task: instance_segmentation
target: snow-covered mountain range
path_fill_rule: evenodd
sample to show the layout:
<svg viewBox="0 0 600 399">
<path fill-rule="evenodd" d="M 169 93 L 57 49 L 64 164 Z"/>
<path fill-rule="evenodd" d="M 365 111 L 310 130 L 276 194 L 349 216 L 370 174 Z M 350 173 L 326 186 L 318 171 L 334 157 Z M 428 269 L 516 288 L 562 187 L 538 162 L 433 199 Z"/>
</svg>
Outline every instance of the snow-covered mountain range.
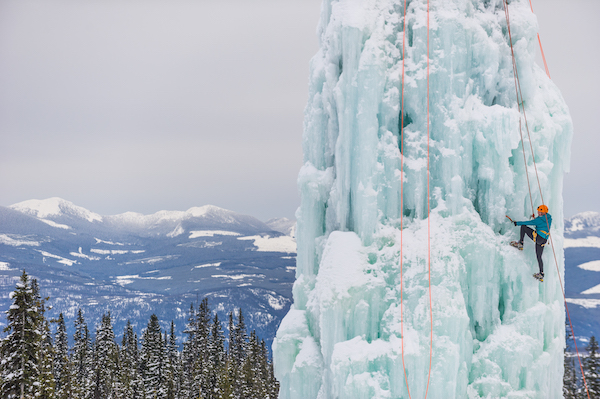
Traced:
<svg viewBox="0 0 600 399">
<path fill-rule="evenodd" d="M 82 307 L 91 326 L 109 309 L 116 320 L 116 334 L 121 334 L 121 325 L 129 318 L 141 328 L 153 312 L 164 322 L 174 319 L 181 332 L 191 303 L 208 295 L 212 307 L 224 314 L 235 307 L 243 306 L 250 324 L 270 340 L 291 302 L 291 287 L 294 281 L 296 252 L 294 236 L 295 221 L 284 218 L 272 219 L 264 223 L 252 217 L 209 205 L 182 211 L 163 211 L 150 215 L 128 212 L 120 215 L 102 216 L 62 199 L 53 198 L 45 200 L 31 200 L 0 208 L 0 309 L 8 309 L 9 303 L 8 294 L 14 289 L 16 278 L 23 269 L 38 279 L 45 293 L 51 297 L 52 315 L 62 312 L 69 318 L 74 318 L 78 307 Z M 576 333 L 581 339 L 600 334 L 600 212 L 583 212 L 565 221 L 566 294 Z"/>
<path fill-rule="evenodd" d="M 17 277 L 23 269 L 38 279 L 44 295 L 51 296 L 51 317 L 62 311 L 67 319 L 73 319 L 79 306 L 83 309 L 87 321 L 92 326 L 99 320 L 104 312 L 111 311 L 117 336 L 121 333 L 125 321 L 129 319 L 142 328 L 154 312 L 164 324 L 174 319 L 179 331 L 183 330 L 190 304 L 208 296 L 211 307 L 224 314 L 242 305 L 250 329 L 256 329 L 263 338 L 272 337 L 279 322 L 289 307 L 295 272 L 295 239 L 279 231 L 289 231 L 293 222 L 278 219 L 264 223 L 255 218 L 210 205 L 192 208 L 186 211 L 163 211 L 150 215 L 128 212 L 120 215 L 102 216 L 60 198 L 52 198 L 44 200 L 31 200 L 0 208 L 0 309 L 7 309 L 9 305 L 8 293 L 14 289 Z"/>
</svg>

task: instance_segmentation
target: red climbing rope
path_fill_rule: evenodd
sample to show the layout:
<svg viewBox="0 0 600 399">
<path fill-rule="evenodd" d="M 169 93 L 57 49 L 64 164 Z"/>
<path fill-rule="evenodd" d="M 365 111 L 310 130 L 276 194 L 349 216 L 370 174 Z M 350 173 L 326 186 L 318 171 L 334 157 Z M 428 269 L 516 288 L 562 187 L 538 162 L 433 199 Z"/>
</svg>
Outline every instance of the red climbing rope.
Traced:
<svg viewBox="0 0 600 399">
<path fill-rule="evenodd" d="M 433 332 L 433 316 L 431 286 L 431 250 L 430 239 L 431 235 L 430 216 L 430 144 L 430 111 L 429 106 L 430 92 L 429 88 L 430 84 L 429 38 L 430 16 L 429 0 L 427 0 L 427 196 L 428 210 L 427 214 L 428 232 L 427 244 L 428 246 L 428 270 L 429 292 L 430 314 L 430 358 L 427 385 L 425 394 L 425 398 L 427 397 L 430 381 L 432 364 Z M 401 286 L 400 299 L 401 316 L 402 354 L 402 362 L 405 381 L 409 398 L 411 397 L 404 358 L 404 343 L 405 337 L 403 327 L 403 208 L 404 150 L 404 109 L 405 65 L 405 54 L 406 22 L 407 0 L 404 0 L 403 34 L 402 59 L 402 82 L 401 105 L 401 144 L 401 164 L 400 168 L 401 174 L 401 185 L 400 189 L 401 199 L 401 220 L 400 224 L 401 236 L 400 267 Z"/>
<path fill-rule="evenodd" d="M 536 163 L 526 116 L 526 112 L 524 104 L 522 101 L 522 96 L 516 61 L 514 53 L 510 27 L 510 21 L 507 1 L 503 0 L 503 4 L 505 9 L 509 39 L 511 50 L 517 95 L 517 101 L 519 104 L 519 111 L 521 111 L 521 104 L 524 118 L 526 123 L 526 127 L 533 161 L 542 204 L 545 204 L 544 200 Z M 552 237 L 549 230 L 549 239 L 551 244 L 559 281 L 569 322 L 570 327 L 574 342 L 581 373 L 588 399 L 590 399 L 589 391 L 577 345 L 576 337 L 569 311 L 564 288 L 560 274 L 556 253 Z M 541 41 L 538 33 L 538 38 L 548 77 L 550 77 L 548 69 L 541 45 Z M 523 150 L 524 152 L 524 146 L 522 132 L 521 134 L 521 138 Z M 531 199 L 531 187 L 527 178 L 530 195 Z M 546 215 L 546 221 L 549 226 L 547 213 Z M 533 9 L 530 1 L 530 5 L 533 13 Z M 518 102 L 520 98 L 522 102 Z"/>
</svg>

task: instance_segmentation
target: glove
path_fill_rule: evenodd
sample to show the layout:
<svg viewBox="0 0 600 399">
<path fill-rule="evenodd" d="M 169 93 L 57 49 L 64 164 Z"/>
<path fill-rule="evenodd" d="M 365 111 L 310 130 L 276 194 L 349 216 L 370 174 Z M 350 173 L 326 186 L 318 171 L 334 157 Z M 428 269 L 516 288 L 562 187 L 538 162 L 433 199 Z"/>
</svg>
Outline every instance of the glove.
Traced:
<svg viewBox="0 0 600 399">
<path fill-rule="evenodd" d="M 513 222 L 515 227 L 517 226 L 517 222 L 515 221 Z"/>
</svg>

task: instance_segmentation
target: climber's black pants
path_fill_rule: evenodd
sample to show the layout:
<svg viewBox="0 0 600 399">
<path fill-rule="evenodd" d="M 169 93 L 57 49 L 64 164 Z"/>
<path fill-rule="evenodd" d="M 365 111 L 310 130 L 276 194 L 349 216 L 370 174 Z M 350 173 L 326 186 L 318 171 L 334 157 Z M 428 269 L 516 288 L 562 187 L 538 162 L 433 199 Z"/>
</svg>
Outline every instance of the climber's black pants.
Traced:
<svg viewBox="0 0 600 399">
<path fill-rule="evenodd" d="M 540 273 L 543 274 L 543 266 L 542 255 L 544 248 L 545 243 L 546 245 L 547 239 L 542 238 L 538 233 L 536 240 L 536 253 L 539 266 Z M 533 241 L 533 229 L 527 226 L 523 225 L 522 224 L 520 232 L 520 238 L 519 242 L 523 244 L 524 236 L 526 235 L 530 237 Z"/>
</svg>

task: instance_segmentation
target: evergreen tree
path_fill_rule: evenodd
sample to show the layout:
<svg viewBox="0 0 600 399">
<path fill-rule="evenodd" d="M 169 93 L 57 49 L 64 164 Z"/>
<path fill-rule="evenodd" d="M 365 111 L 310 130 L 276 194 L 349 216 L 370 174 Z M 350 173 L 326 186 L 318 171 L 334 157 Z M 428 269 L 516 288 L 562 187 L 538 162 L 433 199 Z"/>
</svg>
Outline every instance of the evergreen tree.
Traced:
<svg viewBox="0 0 600 399">
<path fill-rule="evenodd" d="M 96 339 L 93 346 L 93 366 L 89 393 L 93 399 L 111 399 L 116 398 L 119 390 L 119 382 L 117 378 L 119 370 L 119 354 L 112 326 L 110 313 L 102 315 L 102 321 L 96 333 Z"/>
<path fill-rule="evenodd" d="M 207 298 L 204 298 L 201 302 L 198 309 L 196 322 L 197 330 L 195 336 L 196 342 L 194 346 L 196 349 L 196 355 L 194 367 L 194 382 L 193 386 L 196 397 L 199 395 L 203 398 L 209 390 L 207 381 L 208 369 L 208 344 L 210 331 L 211 313 Z"/>
<path fill-rule="evenodd" d="M 86 393 L 90 391 L 90 378 L 92 367 L 92 351 L 90 334 L 81 309 L 79 309 L 74 323 L 75 331 L 73 338 L 74 340 L 74 345 L 72 349 L 71 360 L 73 371 L 73 376 L 74 380 L 73 384 L 74 388 L 73 397 L 77 399 L 85 399 Z"/>
<path fill-rule="evenodd" d="M 166 399 L 176 399 L 177 395 L 176 395 L 179 390 L 179 359 L 176 340 L 174 323 L 172 320 L 170 328 L 170 332 L 168 341 L 166 345 L 167 349 L 167 357 L 165 374 L 166 384 Z"/>
<path fill-rule="evenodd" d="M 594 399 L 600 398 L 600 353 L 598 343 L 594 336 L 592 336 L 587 349 L 588 354 L 584 362 L 584 372 L 590 397 Z"/>
<path fill-rule="evenodd" d="M 57 322 L 58 326 L 56 331 L 55 342 L 54 373 L 57 395 L 57 399 L 70 399 L 75 397 L 73 369 L 69 356 L 68 339 L 66 327 L 63 315 L 61 312 Z"/>
<path fill-rule="evenodd" d="M 207 375 L 206 379 L 207 385 L 207 399 L 217 399 L 222 397 L 221 386 L 222 385 L 221 376 L 225 369 L 226 363 L 226 356 L 224 346 L 224 336 L 220 321 L 216 312 L 210 329 L 210 336 L 207 351 L 208 355 L 207 364 Z"/>
<path fill-rule="evenodd" d="M 147 399 L 163 399 L 166 395 L 164 376 L 164 362 L 166 353 L 166 349 L 163 342 L 161 328 L 157 317 L 154 313 L 151 317 L 147 327 L 142 336 L 142 347 L 140 357 L 140 371 Z"/>
<path fill-rule="evenodd" d="M 142 383 L 138 370 L 139 362 L 139 353 L 137 340 L 137 336 L 134 332 L 130 321 L 128 319 L 123 335 L 120 356 L 120 371 L 119 378 L 121 387 L 120 395 L 121 397 L 131 399 L 142 399 L 142 391 L 143 391 L 141 387 Z"/>
<path fill-rule="evenodd" d="M 38 381 L 39 375 L 38 361 L 42 338 L 39 308 L 28 276 L 24 270 L 15 289 L 10 295 L 12 304 L 7 312 L 7 326 L 3 331 L 9 334 L 2 341 L 0 349 L 1 356 L 0 369 L 0 397 L 9 399 L 27 396 L 32 398 L 37 392 L 34 383 Z"/>
<path fill-rule="evenodd" d="M 184 332 L 187 336 L 184 342 L 182 353 L 180 357 L 181 378 L 180 391 L 180 397 L 183 399 L 197 399 L 198 395 L 194 393 L 194 383 L 195 377 L 194 368 L 197 352 L 196 344 L 197 342 L 196 338 L 197 330 L 196 312 L 193 304 L 191 304 L 188 317 L 188 321 Z"/>
<path fill-rule="evenodd" d="M 563 397 L 566 399 L 578 399 L 578 386 L 577 375 L 574 360 L 572 356 L 570 343 L 572 340 L 572 336 L 568 327 L 567 329 L 566 346 L 564 352 L 564 364 L 563 387 Z"/>
</svg>

